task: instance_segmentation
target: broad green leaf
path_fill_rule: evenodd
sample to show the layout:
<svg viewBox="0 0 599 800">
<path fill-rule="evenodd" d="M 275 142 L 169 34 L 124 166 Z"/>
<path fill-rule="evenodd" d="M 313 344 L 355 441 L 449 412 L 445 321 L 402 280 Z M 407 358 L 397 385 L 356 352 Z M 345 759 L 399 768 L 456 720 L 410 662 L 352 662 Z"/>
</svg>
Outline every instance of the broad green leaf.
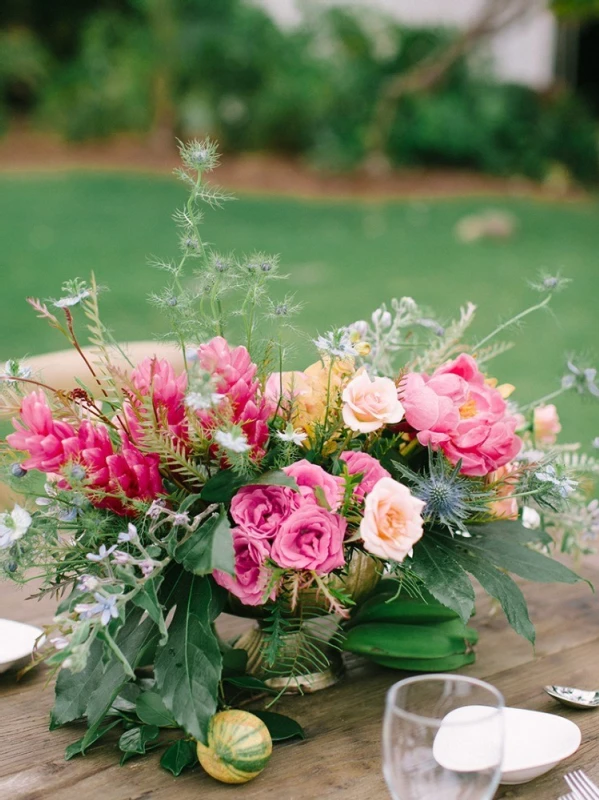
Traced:
<svg viewBox="0 0 599 800">
<path fill-rule="evenodd" d="M 528 580 L 539 582 L 552 582 L 575 583 L 583 579 L 559 562 L 523 544 L 517 528 L 506 530 L 491 524 L 480 528 L 473 527 L 469 530 L 473 536 L 460 542 L 469 551 L 477 554 L 496 566 L 506 570 Z"/>
<path fill-rule="evenodd" d="M 273 485 L 286 486 L 299 492 L 298 484 L 293 477 L 287 475 L 281 470 L 271 470 L 249 480 L 238 475 L 231 470 L 222 470 L 208 480 L 203 489 L 201 495 L 202 500 L 208 503 L 228 503 L 242 486 L 249 485 Z"/>
<path fill-rule="evenodd" d="M 436 536 L 428 531 L 421 540 L 415 545 L 413 557 L 410 563 L 410 568 L 424 583 L 427 589 L 439 602 L 455 611 L 466 624 L 470 618 L 474 607 L 474 591 L 470 580 L 467 574 L 452 554 L 440 545 Z"/>
<path fill-rule="evenodd" d="M 267 711 L 258 711 L 252 710 L 251 712 L 265 723 L 273 741 L 281 741 L 297 737 L 301 739 L 305 739 L 305 734 L 303 729 L 294 719 L 278 713 Z"/>
<path fill-rule="evenodd" d="M 120 629 L 117 639 L 117 643 L 134 668 L 146 663 L 149 656 L 153 659 L 159 637 L 158 629 L 149 617 L 139 624 L 143 613 L 142 609 L 132 607 L 128 613 L 125 625 Z M 84 739 L 85 745 L 94 736 L 117 696 L 123 692 L 129 679 L 120 663 L 114 656 L 106 670 L 97 677 L 96 690 L 92 693 L 86 708 L 86 712 L 89 729 Z M 172 564 L 166 574 L 164 583 L 160 588 L 160 601 L 165 611 L 171 608 L 177 595 L 182 578 L 186 574 L 178 567 Z"/>
<path fill-rule="evenodd" d="M 183 565 L 186 570 L 197 575 L 206 575 L 211 573 L 215 568 L 234 575 L 234 552 L 230 525 L 225 510 L 221 509 L 220 513 L 210 518 L 194 532 L 190 536 L 187 540 L 175 548 L 174 553 L 175 560 Z"/>
<path fill-rule="evenodd" d="M 142 725 L 130 729 L 122 734 L 118 743 L 119 749 L 123 752 L 142 754 L 146 752 L 146 745 L 158 737 L 160 731 L 158 727 L 154 725 Z"/>
<path fill-rule="evenodd" d="M 152 691 L 148 691 L 140 694 L 137 699 L 135 706 L 135 710 L 137 715 L 142 722 L 148 725 L 154 725 L 160 727 L 169 727 L 174 725 L 175 721 L 172 715 L 165 706 L 159 694 Z"/>
<path fill-rule="evenodd" d="M 243 675 L 241 676 L 228 676 L 223 678 L 223 681 L 238 688 L 242 688 L 254 691 L 265 692 L 272 692 L 276 693 L 276 691 L 271 689 L 261 680 L 255 677 L 248 675 Z"/>
<path fill-rule="evenodd" d="M 84 738 L 84 746 L 86 748 L 125 684 L 130 680 L 122 664 L 116 657 L 112 656 L 104 672 L 98 679 L 97 686 L 89 698 L 86 710 L 89 729 Z M 117 642 L 123 654 L 128 660 L 130 665 L 135 668 L 139 662 L 144 647 L 149 639 L 153 637 L 158 638 L 158 632 L 155 624 L 149 617 L 140 623 L 143 612 L 140 608 L 133 608 L 128 614 L 125 624 L 119 631 Z"/>
<path fill-rule="evenodd" d="M 207 503 L 229 503 L 240 487 L 245 484 L 245 479 L 236 474 L 231 470 L 220 470 L 206 482 L 201 494 L 202 500 Z"/>
<path fill-rule="evenodd" d="M 69 760 L 75 756 L 83 753 L 84 736 L 78 740 L 67 747 L 65 751 L 65 760 Z M 103 727 L 99 728 L 96 732 L 92 740 L 87 744 L 87 748 L 102 738 L 106 733 L 117 725 L 121 723 L 121 719 L 116 719 Z"/>
<path fill-rule="evenodd" d="M 50 714 L 50 730 L 53 730 L 69 722 L 83 718 L 85 714 L 90 695 L 97 687 L 101 680 L 103 669 L 101 659 L 103 644 L 96 640 L 91 647 L 86 666 L 82 672 L 74 673 L 64 668 L 60 670 L 55 686 L 55 702 Z"/>
<path fill-rule="evenodd" d="M 213 581 L 209 578 L 186 574 L 179 591 L 176 610 L 169 628 L 169 636 L 167 644 L 158 648 L 155 664 L 155 674 L 158 689 L 165 705 L 186 733 L 205 743 L 209 721 L 216 711 L 218 691 L 222 668 L 222 657 L 212 624 L 222 607 L 222 603 L 216 601 L 213 595 Z"/>
<path fill-rule="evenodd" d="M 156 577 L 145 581 L 141 589 L 133 598 L 133 603 L 147 612 L 149 616 L 157 625 L 161 635 L 161 645 L 165 642 L 168 636 L 164 615 L 159 601 L 157 592 L 163 580 L 163 574 Z"/>
<path fill-rule="evenodd" d="M 248 656 L 247 651 L 241 648 L 235 648 L 219 639 L 219 645 L 223 661 L 223 677 L 237 676 L 244 675 L 246 671 Z"/>
<path fill-rule="evenodd" d="M 499 601 L 510 624 L 516 632 L 534 644 L 535 638 L 535 630 L 530 619 L 525 599 L 519 587 L 508 574 L 496 568 L 488 562 L 467 553 L 460 548 L 456 555 L 463 567 L 475 577 L 487 593 Z"/>
<path fill-rule="evenodd" d="M 160 765 L 165 769 L 169 771 L 176 777 L 186 768 L 193 765 L 197 762 L 197 749 L 195 743 L 188 739 L 180 739 L 169 746 L 160 759 Z"/>
</svg>

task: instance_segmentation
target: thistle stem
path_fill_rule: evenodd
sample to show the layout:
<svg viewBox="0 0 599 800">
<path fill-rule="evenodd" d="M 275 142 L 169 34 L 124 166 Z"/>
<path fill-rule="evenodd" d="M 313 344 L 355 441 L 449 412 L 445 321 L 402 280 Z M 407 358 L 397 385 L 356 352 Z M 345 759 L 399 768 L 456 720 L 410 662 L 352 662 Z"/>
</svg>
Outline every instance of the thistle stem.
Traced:
<svg viewBox="0 0 599 800">
<path fill-rule="evenodd" d="M 474 345 L 472 349 L 475 352 L 501 332 L 515 324 L 530 314 L 547 306 L 551 299 L 552 295 L 548 294 L 541 302 L 524 310 L 500 325 L 488 335 Z"/>
</svg>

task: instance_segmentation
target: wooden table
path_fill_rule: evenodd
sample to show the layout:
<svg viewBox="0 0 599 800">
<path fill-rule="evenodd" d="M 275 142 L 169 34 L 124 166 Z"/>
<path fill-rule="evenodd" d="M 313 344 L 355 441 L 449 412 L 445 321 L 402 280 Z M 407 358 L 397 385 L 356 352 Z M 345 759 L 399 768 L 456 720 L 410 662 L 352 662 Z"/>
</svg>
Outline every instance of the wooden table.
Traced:
<svg viewBox="0 0 599 800">
<path fill-rule="evenodd" d="M 388 797 L 381 773 L 380 731 L 386 690 L 402 675 L 355 660 L 349 663 L 347 677 L 334 688 L 309 696 L 283 698 L 277 709 L 297 718 L 306 730 L 308 740 L 277 745 L 268 768 L 257 779 L 243 786 L 227 786 L 214 782 L 197 767 L 176 779 L 158 767 L 156 755 L 139 758 L 119 768 L 114 744 L 100 744 L 85 757 L 64 762 L 64 747 L 82 734 L 78 725 L 51 733 L 47 729 L 48 712 L 52 704 L 52 689 L 44 686 L 48 673 L 40 667 L 17 684 L 13 675 L 0 675 L 1 728 L 0 733 L 0 800 L 181 800 L 326 800 L 384 800 Z M 583 743 L 577 753 L 550 773 L 526 785 L 499 788 L 496 798 L 554 800 L 564 792 L 563 771 L 581 767 L 599 783 L 599 712 L 568 710 L 558 704 L 541 691 L 545 683 L 560 683 L 589 687 L 599 686 L 599 600 L 584 583 L 573 586 L 529 584 L 524 587 L 538 635 L 536 652 L 508 628 L 501 613 L 495 613 L 487 598 L 479 599 L 475 624 L 481 632 L 477 663 L 463 672 L 492 682 L 503 692 L 508 705 L 561 714 L 575 721 L 582 729 Z M 26 593 L 6 583 L 0 583 L 0 615 L 31 623 L 46 623 L 54 613 L 52 603 L 25 602 Z M 599 557 L 587 559 L 581 573 L 599 586 Z M 226 626 L 240 624 L 229 619 Z"/>
</svg>

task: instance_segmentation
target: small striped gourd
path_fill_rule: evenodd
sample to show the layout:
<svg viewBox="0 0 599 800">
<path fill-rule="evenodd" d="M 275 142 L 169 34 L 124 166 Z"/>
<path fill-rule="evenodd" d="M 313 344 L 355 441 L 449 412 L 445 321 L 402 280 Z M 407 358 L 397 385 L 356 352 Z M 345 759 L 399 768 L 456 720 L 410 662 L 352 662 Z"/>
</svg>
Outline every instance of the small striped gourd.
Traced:
<svg viewBox="0 0 599 800">
<path fill-rule="evenodd" d="M 262 720 L 248 712 L 240 710 L 227 710 L 216 713 L 210 721 L 206 746 L 198 741 L 197 746 L 198 760 L 207 773 L 217 780 L 225 783 L 236 784 L 244 783 L 256 777 L 265 767 L 271 755 L 272 749 L 272 740 L 267 727 Z"/>
</svg>

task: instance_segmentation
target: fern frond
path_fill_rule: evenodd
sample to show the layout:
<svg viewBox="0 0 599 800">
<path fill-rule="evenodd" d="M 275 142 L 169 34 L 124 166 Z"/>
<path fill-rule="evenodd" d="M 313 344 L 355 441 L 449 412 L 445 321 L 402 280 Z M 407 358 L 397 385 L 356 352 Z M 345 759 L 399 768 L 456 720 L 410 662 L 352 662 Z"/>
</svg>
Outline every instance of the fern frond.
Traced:
<svg viewBox="0 0 599 800">
<path fill-rule="evenodd" d="M 485 363 L 510 350 L 515 346 L 514 342 L 503 341 L 482 349 L 477 356 L 477 361 L 479 365 Z"/>
</svg>

